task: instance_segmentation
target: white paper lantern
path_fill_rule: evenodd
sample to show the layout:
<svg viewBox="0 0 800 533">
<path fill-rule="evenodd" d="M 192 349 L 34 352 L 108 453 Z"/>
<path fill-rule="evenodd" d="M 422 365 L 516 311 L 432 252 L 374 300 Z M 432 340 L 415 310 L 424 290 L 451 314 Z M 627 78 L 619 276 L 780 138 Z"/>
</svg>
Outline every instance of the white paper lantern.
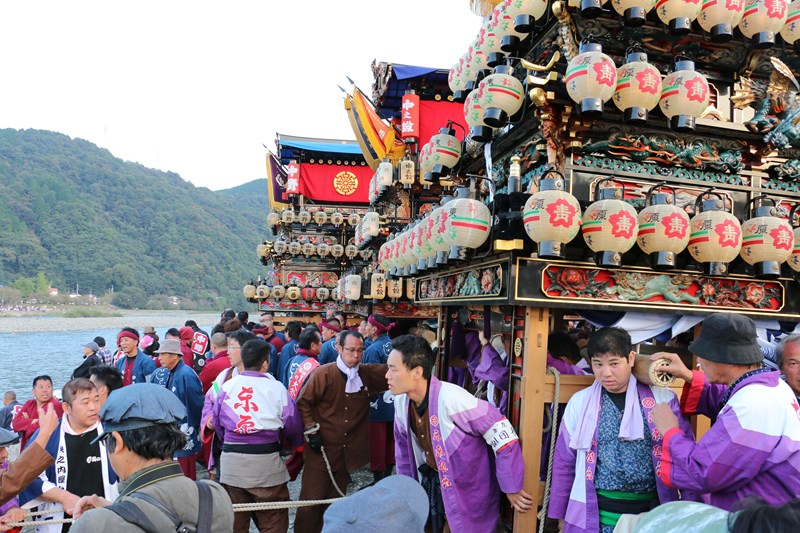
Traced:
<svg viewBox="0 0 800 533">
<path fill-rule="evenodd" d="M 750 204 L 761 203 L 752 210 L 752 217 L 742 223 L 742 246 L 740 255 L 745 262 L 754 267 L 755 276 L 761 279 L 775 279 L 779 277 L 781 272 L 781 264 L 791 256 L 794 245 L 794 234 L 791 225 L 784 219 L 779 217 L 773 200 L 763 195 L 752 199 Z M 764 205 L 764 201 L 770 201 L 773 205 Z"/>
<path fill-rule="evenodd" d="M 678 35 L 684 35 L 690 32 L 692 23 L 700 14 L 702 7 L 702 1 L 698 0 L 666 0 L 658 3 L 656 9 L 657 13 L 662 22 L 669 25 L 670 34 Z"/>
<path fill-rule="evenodd" d="M 688 249 L 691 255 L 697 262 L 702 264 L 704 271 L 707 275 L 725 276 L 729 273 L 728 264 L 736 258 L 740 252 L 742 241 L 741 225 L 736 217 L 725 210 L 725 202 L 721 197 L 703 200 L 709 193 L 705 193 L 698 197 L 696 204 L 696 214 L 690 221 L 690 239 L 688 245 Z"/>
<path fill-rule="evenodd" d="M 613 98 L 613 102 L 623 113 L 624 122 L 636 124 L 646 124 L 648 116 L 648 112 L 658 105 L 661 95 L 661 75 L 655 67 L 647 62 L 647 55 L 640 50 L 631 50 L 626 57 L 626 63 L 619 68 L 616 88 Z"/>
<path fill-rule="evenodd" d="M 257 290 L 256 286 L 251 283 L 252 284 L 248 284 L 243 287 L 243 294 L 246 299 L 250 300 L 255 298 L 257 294 Z"/>
<path fill-rule="evenodd" d="M 772 47 L 775 43 L 775 35 L 782 30 L 786 22 L 789 10 L 788 0 L 756 0 L 745 7 L 742 19 L 738 27 L 744 36 L 751 39 L 756 49 L 766 49 Z"/>
<path fill-rule="evenodd" d="M 780 33 L 784 41 L 788 44 L 794 44 L 795 53 L 797 53 L 800 46 L 800 24 L 800 0 L 796 0 L 789 5 L 786 23 Z"/>
<path fill-rule="evenodd" d="M 602 46 L 598 43 L 585 40 L 580 45 L 580 54 L 574 57 L 568 64 L 565 77 L 567 91 L 572 100 L 579 104 L 581 115 L 590 118 L 598 118 L 602 116 L 604 102 L 608 101 L 613 95 L 616 89 L 617 79 L 617 69 L 612 59 L 602 52 Z"/>
<path fill-rule="evenodd" d="M 655 6 L 655 0 L 611 0 L 611 5 L 616 12 L 623 17 L 624 25 L 630 27 L 638 27 L 643 25 L 646 21 L 647 13 Z"/>
<path fill-rule="evenodd" d="M 659 104 L 662 111 L 669 120 L 671 129 L 681 132 L 690 132 L 694 130 L 695 124 L 695 117 L 699 117 L 709 104 L 709 84 L 704 75 L 694 70 L 694 63 L 690 60 L 678 57 L 675 62 L 674 72 L 668 75 L 662 83 L 662 91 Z"/>
<path fill-rule="evenodd" d="M 538 244 L 538 254 L 540 258 L 564 259 L 565 246 L 577 235 L 580 228 L 581 218 L 581 210 L 577 199 L 571 194 L 565 191 L 564 175 L 555 171 L 549 171 L 540 178 L 539 190 L 528 199 L 523 209 L 523 222 L 525 231 L 532 240 Z"/>
<path fill-rule="evenodd" d="M 595 254 L 596 265 L 603 267 L 619 267 L 622 263 L 622 255 L 633 247 L 636 242 L 638 226 L 637 213 L 631 205 L 623 200 L 624 196 L 624 187 L 609 187 L 600 189 L 600 185 L 612 178 L 599 181 L 595 188 L 595 197 L 600 198 L 587 208 L 583 215 L 581 230 L 586 244 Z"/>
<path fill-rule="evenodd" d="M 352 274 L 345 277 L 345 298 L 348 300 L 355 301 L 359 299 L 361 295 L 361 288 L 362 278 L 358 275 Z"/>
<path fill-rule="evenodd" d="M 638 232 L 637 243 L 644 253 L 648 254 L 651 268 L 655 270 L 666 270 L 674 268 L 677 255 L 687 247 L 689 240 L 689 217 L 684 209 L 676 205 L 674 190 L 670 193 L 658 192 L 653 192 L 663 186 L 663 182 L 651 188 L 647 195 L 646 206 L 638 215 Z"/>
<path fill-rule="evenodd" d="M 513 76 L 513 68 L 505 65 L 498 65 L 492 74 L 483 80 L 484 88 L 480 103 L 484 111 L 484 123 L 493 128 L 502 128 L 508 123 L 510 117 L 517 113 L 522 106 L 525 96 L 525 92 L 521 82 Z"/>
<path fill-rule="evenodd" d="M 727 42 L 731 40 L 734 34 L 734 29 L 741 21 L 743 14 L 746 0 L 704 0 L 702 10 L 698 18 L 699 25 L 707 32 L 711 35 L 712 42 Z"/>
</svg>

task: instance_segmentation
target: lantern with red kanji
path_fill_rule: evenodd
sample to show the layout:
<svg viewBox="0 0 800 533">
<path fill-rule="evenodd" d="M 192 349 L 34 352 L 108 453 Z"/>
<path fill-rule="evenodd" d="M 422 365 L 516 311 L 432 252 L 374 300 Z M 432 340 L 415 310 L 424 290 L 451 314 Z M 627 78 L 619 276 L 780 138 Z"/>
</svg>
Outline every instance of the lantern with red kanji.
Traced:
<svg viewBox="0 0 800 533">
<path fill-rule="evenodd" d="M 657 0 L 611 0 L 612 6 L 617 13 L 622 16 L 625 26 L 632 27 L 638 27 L 645 24 L 647 14 L 654 6 Z"/>
<path fill-rule="evenodd" d="M 516 29 L 514 12 L 509 13 L 507 8 L 513 2 L 505 1 L 501 1 L 495 8 L 492 15 L 494 29 L 501 39 L 501 51 L 510 54 L 516 51 L 522 39 L 524 39 L 528 32 L 521 32 Z"/>
<path fill-rule="evenodd" d="M 478 33 L 475 44 L 476 48 L 483 52 L 486 58 L 486 65 L 491 68 L 495 67 L 503 62 L 505 55 L 502 51 L 501 46 L 501 36 L 497 33 L 495 25 L 495 18 L 491 16 L 486 19 Z"/>
<path fill-rule="evenodd" d="M 752 217 L 742 222 L 742 244 L 740 255 L 744 261 L 753 267 L 755 276 L 762 279 L 775 279 L 779 277 L 781 272 L 781 264 L 791 256 L 794 245 L 794 232 L 788 221 L 778 216 L 777 209 L 774 201 L 765 195 L 761 195 L 752 199 L 748 204 L 748 208 L 752 205 Z M 772 205 L 765 205 L 768 201 Z"/>
<path fill-rule="evenodd" d="M 470 130 L 470 135 L 472 139 L 478 142 L 491 142 L 493 129 L 485 123 L 484 116 L 484 110 L 481 101 L 483 97 L 485 89 L 483 79 L 476 89 L 470 92 L 467 96 L 464 103 L 464 112 L 465 120 Z M 420 168 L 423 165 L 422 152 L 420 154 Z"/>
<path fill-rule="evenodd" d="M 727 42 L 732 39 L 734 29 L 741 21 L 743 14 L 746 0 L 705 0 L 698 21 L 701 27 L 711 35 L 711 40 L 715 42 Z"/>
<path fill-rule="evenodd" d="M 646 124 L 648 116 L 648 112 L 658 105 L 661 95 L 661 76 L 659 71 L 652 65 L 647 62 L 647 54 L 643 52 L 640 46 L 629 48 L 625 64 L 618 69 L 616 90 L 613 96 L 613 102 L 623 113 L 624 122 L 636 124 Z"/>
<path fill-rule="evenodd" d="M 688 245 L 688 249 L 691 255 L 698 263 L 702 264 L 704 272 L 708 275 L 719 276 L 726 276 L 729 272 L 728 264 L 738 256 L 742 243 L 742 236 L 741 225 L 738 219 L 725 209 L 725 201 L 722 196 L 709 190 L 698 196 L 695 206 L 696 215 L 690 220 L 690 239 Z"/>
<path fill-rule="evenodd" d="M 745 7 L 742 19 L 738 26 L 744 37 L 752 39 L 755 49 L 766 49 L 772 47 L 775 43 L 775 35 L 782 30 L 786 22 L 789 10 L 789 4 L 787 0 L 756 0 Z"/>
<path fill-rule="evenodd" d="M 301 289 L 301 294 L 303 299 L 307 301 L 311 301 L 315 299 L 316 293 L 316 289 L 312 287 L 306 287 Z"/>
<path fill-rule="evenodd" d="M 567 91 L 572 100 L 580 105 L 580 112 L 583 117 L 598 118 L 602 116 L 604 102 L 608 101 L 614 94 L 617 83 L 617 69 L 612 59 L 602 52 L 602 46 L 598 43 L 585 38 L 580 45 L 580 54 L 574 57 L 568 64 L 565 77 Z"/>
<path fill-rule="evenodd" d="M 565 179 L 562 173 L 553 170 L 547 170 L 541 177 L 539 183 L 539 190 L 528 199 L 523 210 L 523 223 L 526 232 L 531 239 L 538 244 L 538 256 L 542 258 L 555 259 L 564 259 L 565 246 L 576 236 L 580 228 L 581 216 L 580 206 L 576 198 L 570 193 L 565 191 Z"/>
<path fill-rule="evenodd" d="M 656 5 L 656 9 L 658 16 L 664 24 L 668 24 L 670 33 L 677 35 L 684 35 L 690 32 L 692 23 L 700 14 L 704 0 L 657 0 Z"/>
<path fill-rule="evenodd" d="M 442 207 L 443 215 L 447 215 L 445 229 L 444 238 L 450 247 L 450 259 L 465 259 L 465 249 L 474 249 L 479 247 L 485 242 L 489 235 L 491 214 L 487 206 L 481 202 L 473 198 L 470 190 L 464 187 L 457 189 L 455 198 Z"/>
<path fill-rule="evenodd" d="M 522 33 L 531 33 L 534 29 L 534 23 L 543 17 L 547 11 L 548 4 L 548 0 L 505 0 L 505 12 L 514 19 L 515 31 Z"/>
<path fill-rule="evenodd" d="M 795 278 L 800 280 L 800 224 L 797 223 L 797 212 L 800 207 L 800 204 L 796 204 L 790 211 L 788 221 L 793 228 L 793 246 L 792 253 L 787 262 L 789 266 L 795 273 Z"/>
<path fill-rule="evenodd" d="M 429 157 L 432 165 L 430 173 L 433 180 L 437 181 L 443 176 L 449 175 L 452 170 L 458 162 L 461 156 L 461 143 L 455 135 L 455 131 L 450 126 L 453 122 L 449 122 L 447 126 L 440 129 L 438 134 L 434 135 L 430 140 L 431 149 Z"/>
<path fill-rule="evenodd" d="M 662 83 L 662 91 L 659 104 L 662 111 L 669 120 L 671 130 L 682 132 L 690 132 L 694 130 L 696 117 L 699 117 L 709 104 L 709 84 L 704 75 L 694 70 L 694 62 L 684 57 L 680 56 L 675 58 L 674 71 L 665 78 Z"/>
<path fill-rule="evenodd" d="M 465 95 L 466 80 L 465 79 L 463 69 L 467 58 L 467 54 L 466 52 L 450 70 L 448 76 L 448 86 L 453 94 L 454 101 L 462 102 Z"/>
<path fill-rule="evenodd" d="M 485 78 L 481 83 L 484 87 L 483 93 L 479 103 L 482 107 L 484 112 L 483 119 L 485 124 L 493 128 L 502 128 L 509 122 L 509 118 L 517 113 L 522 106 L 525 96 L 525 92 L 521 82 L 513 74 L 513 68 L 506 65 L 498 65 L 492 74 Z"/>
<path fill-rule="evenodd" d="M 789 6 L 787 19 L 783 28 L 780 32 L 781 36 L 786 43 L 794 46 L 795 53 L 800 53 L 800 0 L 794 0 Z"/>
<path fill-rule="evenodd" d="M 677 255 L 687 247 L 689 240 L 689 217 L 685 210 L 676 205 L 676 196 L 673 188 L 665 187 L 665 182 L 661 182 L 648 190 L 645 202 L 645 208 L 638 214 L 638 234 L 637 243 L 644 253 L 648 254 L 651 268 L 655 270 L 668 270 L 674 268 Z M 672 192 L 654 192 L 666 188 Z"/>
<path fill-rule="evenodd" d="M 611 187 L 599 188 L 602 184 L 611 181 L 616 181 L 612 176 L 601 180 L 595 185 L 594 196 L 599 199 L 587 208 L 583 215 L 581 230 L 585 241 L 590 249 L 595 253 L 595 260 L 597 265 L 603 267 L 619 267 L 622 263 L 622 255 L 633 247 L 637 238 L 638 224 L 636 211 L 631 205 L 623 200 L 625 193 L 624 183 L 621 187 Z"/>
</svg>

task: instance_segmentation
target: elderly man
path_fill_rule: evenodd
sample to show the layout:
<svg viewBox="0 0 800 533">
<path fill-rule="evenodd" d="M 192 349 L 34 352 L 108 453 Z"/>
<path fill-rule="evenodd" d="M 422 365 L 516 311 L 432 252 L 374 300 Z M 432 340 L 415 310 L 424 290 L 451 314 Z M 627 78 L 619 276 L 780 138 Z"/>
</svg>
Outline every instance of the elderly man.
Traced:
<svg viewBox="0 0 800 533">
<path fill-rule="evenodd" d="M 782 373 L 787 384 L 792 390 L 797 398 L 800 399 L 800 334 L 794 334 L 788 336 L 781 340 L 776 349 L 776 357 L 778 366 Z"/>
<path fill-rule="evenodd" d="M 186 476 L 192 479 L 196 479 L 196 470 L 194 456 L 200 449 L 200 422 L 204 399 L 202 391 L 202 384 L 192 368 L 185 364 L 181 350 L 182 346 L 179 340 L 169 339 L 162 342 L 157 352 L 161 367 L 154 372 L 152 379 L 152 383 L 163 386 L 174 393 L 184 405 L 187 411 L 187 418 L 181 422 L 181 429 L 187 437 L 186 446 L 175 454 Z"/>
<path fill-rule="evenodd" d="M 234 517 L 230 499 L 222 486 L 210 481 L 194 482 L 183 476 L 180 466 L 172 460 L 173 455 L 184 447 L 185 436 L 178 426 L 187 416 L 186 409 L 172 393 L 154 384 L 140 384 L 119 390 L 112 394 L 99 414 L 106 430 L 96 440 L 106 441 L 111 465 L 125 483 L 115 504 L 97 496 L 82 497 L 74 507 L 75 520 L 71 529 L 72 533 L 144 531 L 176 531 L 185 527 L 191 531 L 232 531 Z M 151 500 L 155 501 L 163 510 L 154 505 Z"/>
<path fill-rule="evenodd" d="M 662 467 L 658 473 L 665 483 L 678 489 L 710 494 L 710 503 L 728 511 L 738 502 L 749 496 L 756 496 L 775 506 L 784 504 L 800 495 L 800 406 L 792 389 L 780 379 L 779 372 L 765 368 L 762 363 L 763 354 L 757 342 L 755 322 L 744 316 L 720 313 L 711 315 L 704 320 L 699 337 L 688 348 L 696 356 L 703 372 L 689 370 L 674 353 L 656 353 L 651 359 L 668 358 L 670 363 L 658 368 L 685 380 L 681 403 L 683 415 L 706 414 L 714 423 L 697 443 L 680 429 L 676 417 L 667 404 L 658 404 L 652 409 L 653 420 L 663 437 Z"/>
<path fill-rule="evenodd" d="M 345 330 L 339 336 L 341 352 L 335 363 L 322 366 L 313 371 L 297 399 L 297 406 L 303 419 L 308 442 L 304 452 L 304 466 L 300 500 L 314 500 L 331 498 L 345 492 L 350 479 L 350 473 L 369 462 L 369 437 L 368 433 L 369 399 L 371 394 L 386 390 L 386 365 L 361 365 L 364 351 L 362 336 L 356 332 Z M 294 529 L 297 533 L 318 532 L 322 529 L 325 506 L 318 506 L 298 508 Z M 329 474 L 323 452 L 330 466 Z"/>
<path fill-rule="evenodd" d="M 26 401 L 16 413 L 12 421 L 12 429 L 21 435 L 20 449 L 25 449 L 27 442 L 31 437 L 39 428 L 38 417 L 39 410 L 43 408 L 49 404 L 55 411 L 59 419 L 63 413 L 61 404 L 53 396 L 53 390 L 52 379 L 46 375 L 42 375 L 34 378 L 33 383 L 33 399 Z"/>
<path fill-rule="evenodd" d="M 124 327 L 117 336 L 117 343 L 123 355 L 119 358 L 115 366 L 123 373 L 123 386 L 127 386 L 135 383 L 144 383 L 151 374 L 155 371 L 156 367 L 155 362 L 148 356 L 139 349 L 139 334 L 136 329 L 129 327 Z"/>
</svg>

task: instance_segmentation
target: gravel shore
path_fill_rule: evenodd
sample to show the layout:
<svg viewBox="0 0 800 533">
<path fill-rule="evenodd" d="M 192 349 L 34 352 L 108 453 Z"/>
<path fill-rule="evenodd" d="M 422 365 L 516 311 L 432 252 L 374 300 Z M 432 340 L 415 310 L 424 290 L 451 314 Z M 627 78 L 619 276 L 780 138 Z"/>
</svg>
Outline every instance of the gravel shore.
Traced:
<svg viewBox="0 0 800 533">
<path fill-rule="evenodd" d="M 157 328 L 182 326 L 185 320 L 193 319 L 202 327 L 216 324 L 219 320 L 219 314 L 203 312 L 166 310 L 164 311 L 116 311 L 124 316 L 112 317 L 67 318 L 62 316 L 42 315 L 30 315 L 26 316 L 5 314 L 0 314 L 0 333 L 12 333 L 50 331 L 73 331 L 97 329 L 113 329 L 131 326 L 140 328 L 145 325 L 151 325 Z"/>
</svg>

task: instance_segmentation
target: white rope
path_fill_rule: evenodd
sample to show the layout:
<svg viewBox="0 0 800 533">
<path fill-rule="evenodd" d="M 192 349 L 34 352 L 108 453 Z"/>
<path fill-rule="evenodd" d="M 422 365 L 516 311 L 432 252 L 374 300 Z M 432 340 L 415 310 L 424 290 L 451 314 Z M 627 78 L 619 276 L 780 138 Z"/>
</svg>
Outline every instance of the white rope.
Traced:
<svg viewBox="0 0 800 533">
<path fill-rule="evenodd" d="M 547 372 L 554 375 L 554 397 L 551 405 L 552 413 L 551 417 L 550 442 L 547 470 L 543 500 L 542 509 L 539 515 L 539 533 L 544 533 L 547 511 L 549 505 L 554 455 L 556 444 L 558 428 L 556 424 L 560 393 L 560 372 L 554 368 L 548 366 Z"/>
<path fill-rule="evenodd" d="M 332 472 L 332 470 L 324 446 L 321 446 L 320 449 L 330 480 L 333 484 L 337 492 L 343 499 L 346 495 L 339 487 Z M 319 423 L 315 423 L 314 426 L 309 428 L 304 431 L 304 438 L 305 436 L 308 443 L 308 435 L 313 434 L 319 431 L 320 427 Z"/>
</svg>

